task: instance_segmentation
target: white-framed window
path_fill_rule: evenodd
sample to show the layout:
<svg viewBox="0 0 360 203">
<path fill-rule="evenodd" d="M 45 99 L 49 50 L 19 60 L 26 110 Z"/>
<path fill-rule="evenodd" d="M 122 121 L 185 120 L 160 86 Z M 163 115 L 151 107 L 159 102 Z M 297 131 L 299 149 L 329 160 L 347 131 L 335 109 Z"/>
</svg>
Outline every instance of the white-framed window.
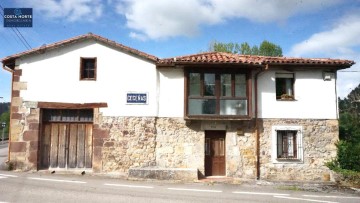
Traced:
<svg viewBox="0 0 360 203">
<path fill-rule="evenodd" d="M 302 126 L 272 126 L 272 163 L 302 163 L 303 161 L 303 133 Z"/>
</svg>

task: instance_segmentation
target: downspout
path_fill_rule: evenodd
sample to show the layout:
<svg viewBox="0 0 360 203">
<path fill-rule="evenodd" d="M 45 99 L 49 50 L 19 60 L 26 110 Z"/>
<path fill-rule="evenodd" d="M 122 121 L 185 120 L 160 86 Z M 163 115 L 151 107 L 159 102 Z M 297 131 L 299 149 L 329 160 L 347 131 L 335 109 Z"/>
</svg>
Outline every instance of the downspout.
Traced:
<svg viewBox="0 0 360 203">
<path fill-rule="evenodd" d="M 261 68 L 260 71 L 255 74 L 255 82 L 254 86 L 255 92 L 255 130 L 256 138 L 255 142 L 256 142 L 255 148 L 256 152 L 256 164 L 255 162 L 256 168 L 256 179 L 259 180 L 260 178 L 260 135 L 258 123 L 258 76 L 266 70 L 268 69 L 268 65 L 267 63 L 264 70 L 264 67 Z"/>
<path fill-rule="evenodd" d="M 336 119 L 339 120 L 339 103 L 337 89 L 337 71 L 335 71 L 334 76 L 335 74 L 335 79 L 334 77 L 335 83 L 335 94 L 336 110 Z"/>
</svg>

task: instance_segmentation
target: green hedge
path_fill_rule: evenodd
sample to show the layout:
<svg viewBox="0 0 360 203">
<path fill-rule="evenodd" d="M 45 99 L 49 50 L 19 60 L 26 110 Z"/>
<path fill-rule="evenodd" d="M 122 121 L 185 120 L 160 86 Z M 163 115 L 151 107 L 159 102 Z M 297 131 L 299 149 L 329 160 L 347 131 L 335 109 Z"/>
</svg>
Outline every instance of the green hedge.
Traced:
<svg viewBox="0 0 360 203">
<path fill-rule="evenodd" d="M 340 175 L 340 181 L 342 185 L 356 187 L 360 188 L 360 172 L 344 169 L 340 168 L 336 162 L 337 161 L 327 162 L 326 164 L 330 169 L 336 172 L 336 173 Z"/>
<path fill-rule="evenodd" d="M 335 160 L 326 163 L 326 166 L 330 169 L 341 175 L 341 178 L 342 184 L 358 187 L 360 187 L 360 143 L 353 142 L 349 141 L 339 141 L 336 146 L 338 150 L 337 157 Z"/>
<path fill-rule="evenodd" d="M 338 153 L 337 154 L 337 161 L 340 168 L 343 169 L 355 171 L 360 172 L 360 143 L 357 143 L 349 141 L 339 141 L 337 144 Z"/>
</svg>

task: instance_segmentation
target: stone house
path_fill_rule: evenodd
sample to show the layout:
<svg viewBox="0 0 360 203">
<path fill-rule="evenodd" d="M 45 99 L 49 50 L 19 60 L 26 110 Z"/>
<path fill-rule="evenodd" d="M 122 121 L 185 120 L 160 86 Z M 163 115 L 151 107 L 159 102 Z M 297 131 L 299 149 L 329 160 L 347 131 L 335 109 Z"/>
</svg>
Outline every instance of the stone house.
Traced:
<svg viewBox="0 0 360 203">
<path fill-rule="evenodd" d="M 336 156 L 335 144 L 338 139 L 338 115 L 336 86 L 337 70 L 348 68 L 355 62 L 347 60 L 251 56 L 212 52 L 172 58 L 161 59 L 94 34 L 90 33 L 30 50 L 1 59 L 4 69 L 12 73 L 11 119 L 9 159 L 18 170 L 48 170 L 87 171 L 95 173 L 116 173 L 130 177 L 191 180 L 207 176 L 222 176 L 247 179 L 290 180 L 316 181 L 329 180 L 330 172 L 323 164 Z"/>
</svg>

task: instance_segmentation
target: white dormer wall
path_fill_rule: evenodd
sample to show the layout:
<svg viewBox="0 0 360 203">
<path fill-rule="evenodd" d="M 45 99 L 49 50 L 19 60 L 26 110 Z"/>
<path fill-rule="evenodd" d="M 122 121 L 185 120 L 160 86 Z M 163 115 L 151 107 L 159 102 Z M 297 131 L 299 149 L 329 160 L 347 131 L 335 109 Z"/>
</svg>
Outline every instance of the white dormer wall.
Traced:
<svg viewBox="0 0 360 203">
<path fill-rule="evenodd" d="M 336 87 L 336 78 L 334 77 L 329 81 L 324 81 L 323 76 L 323 70 L 311 70 L 299 70 L 293 71 L 295 79 L 294 89 L 295 101 L 276 101 L 275 73 L 284 72 L 280 70 L 268 70 L 259 75 L 258 84 L 258 118 L 278 118 L 311 119 L 337 119 L 337 99 L 335 87 Z M 177 68 L 165 69 L 159 69 L 159 81 L 160 85 L 159 94 L 159 117 L 183 117 L 184 113 L 184 74 L 182 69 Z M 255 103 L 253 103 L 253 112 L 255 107 Z M 253 95 L 253 102 L 254 100 L 254 93 Z"/>
<path fill-rule="evenodd" d="M 44 53 L 21 58 L 16 61 L 22 71 L 21 82 L 27 82 L 27 90 L 22 90 L 20 95 L 24 101 L 58 102 L 71 103 L 83 103 L 106 102 L 109 107 L 100 109 L 104 116 L 157 116 L 157 72 L 155 64 L 138 57 L 133 56 L 92 40 L 87 40 L 53 50 Z M 80 72 L 80 57 L 97 57 L 97 72 L 96 81 L 81 81 L 79 76 Z M 148 104 L 134 105 L 126 104 L 126 94 L 130 92 L 148 93 Z"/>
<path fill-rule="evenodd" d="M 185 84 L 184 79 L 184 72 L 182 68 L 166 68 L 164 69 L 159 69 L 159 112 L 158 116 L 161 117 L 180 117 L 180 118 L 184 116 L 184 88 Z"/>
<path fill-rule="evenodd" d="M 259 87 L 258 96 L 259 103 L 258 114 L 259 118 L 281 118 L 314 119 L 337 119 L 337 106 L 336 83 L 336 78 L 332 77 L 328 82 L 323 79 L 323 70 L 298 70 L 293 72 L 295 78 L 294 91 L 295 101 L 276 101 L 275 77 L 275 73 L 285 72 L 280 70 L 268 70 L 259 75 L 258 83 L 258 89 Z"/>
<path fill-rule="evenodd" d="M 104 116 L 179 117 L 184 117 L 184 73 L 182 68 L 170 68 L 156 69 L 156 64 L 143 59 L 120 51 L 93 40 L 87 40 L 43 53 L 24 57 L 16 61 L 22 71 L 21 82 L 27 82 L 27 89 L 21 91 L 20 95 L 24 101 L 32 101 L 78 103 L 106 102 L 109 107 L 100 109 Z M 333 77 L 330 81 L 323 81 L 323 70 L 300 70 L 294 71 L 295 79 L 294 92 L 296 101 L 277 101 L 275 91 L 275 73 L 280 71 L 270 69 L 260 74 L 258 81 L 258 118 L 286 118 L 309 119 L 337 119 L 337 98 L 335 89 L 336 83 Z M 97 76 L 96 81 L 80 81 L 80 57 L 97 57 Z M 148 93 L 148 104 L 126 104 L 126 96 L 128 92 Z"/>
</svg>

